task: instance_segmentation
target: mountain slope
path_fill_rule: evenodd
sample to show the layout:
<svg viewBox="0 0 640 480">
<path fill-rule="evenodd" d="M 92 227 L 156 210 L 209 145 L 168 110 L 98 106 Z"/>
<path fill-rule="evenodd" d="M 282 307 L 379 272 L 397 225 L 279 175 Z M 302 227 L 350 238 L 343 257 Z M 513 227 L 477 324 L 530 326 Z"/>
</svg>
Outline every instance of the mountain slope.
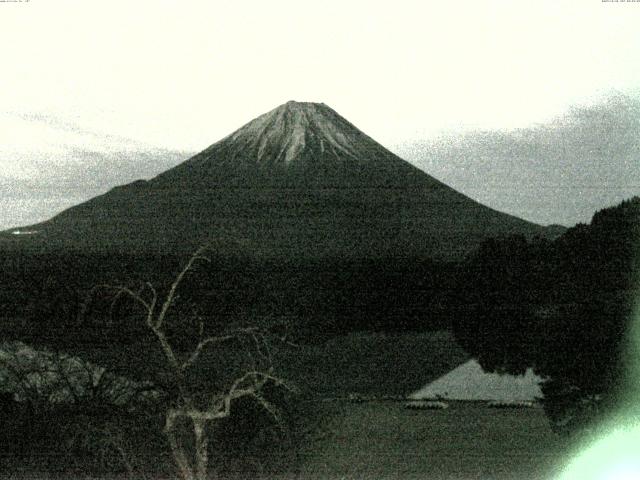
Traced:
<svg viewBox="0 0 640 480">
<path fill-rule="evenodd" d="M 257 118 L 185 162 L 148 181 L 139 181 L 120 187 L 66 211 L 46 222 L 23 229 L 38 232 L 32 235 L 4 235 L 35 248 L 76 248 L 85 250 L 160 251 L 190 250 L 215 238 L 224 246 L 235 249 L 238 241 L 255 256 L 275 258 L 373 257 L 382 256 L 459 258 L 487 237 L 506 234 L 545 235 L 544 228 L 481 205 L 441 183 L 384 148 L 324 104 L 289 102 Z"/>
<path fill-rule="evenodd" d="M 367 136 L 330 108 L 323 104 L 289 102 L 257 118 L 189 160 L 159 176 L 157 181 L 174 184 L 184 179 L 192 187 L 197 177 L 209 187 L 213 184 L 228 186 L 266 185 L 296 187 L 333 187 L 356 186 L 380 187 L 385 186 L 407 187 L 407 183 L 428 179 L 434 187 L 438 182 L 395 155 Z"/>
</svg>

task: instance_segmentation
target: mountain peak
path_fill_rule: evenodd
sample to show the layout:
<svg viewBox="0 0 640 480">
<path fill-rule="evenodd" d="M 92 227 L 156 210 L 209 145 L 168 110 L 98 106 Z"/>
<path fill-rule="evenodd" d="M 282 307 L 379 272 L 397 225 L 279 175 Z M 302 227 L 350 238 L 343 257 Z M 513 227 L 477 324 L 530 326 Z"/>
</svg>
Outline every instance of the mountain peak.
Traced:
<svg viewBox="0 0 640 480">
<path fill-rule="evenodd" d="M 202 172 L 202 177 L 214 181 L 228 181 L 231 177 L 241 183 L 257 175 L 264 180 L 279 182 L 285 177 L 287 183 L 313 184 L 318 185 L 326 184 L 361 183 L 363 176 L 378 176 L 376 183 L 388 183 L 385 179 L 391 172 L 416 170 L 369 137 L 324 103 L 300 102 L 291 100 L 256 118 L 194 157 L 177 169 L 196 168 Z"/>
<path fill-rule="evenodd" d="M 330 150 L 336 156 L 343 155 L 354 156 L 356 149 L 353 144 L 357 137 L 362 135 L 359 131 L 332 109 L 321 103 L 289 101 L 252 121 L 236 132 L 230 137 L 235 140 L 245 138 L 257 148 L 255 160 L 259 163 L 266 161 L 288 165 L 298 159 L 305 152 L 313 153 L 316 157 Z"/>
<path fill-rule="evenodd" d="M 160 175 L 157 180 L 165 185 L 182 185 L 186 188 L 243 187 L 260 185 L 264 188 L 273 187 L 299 188 L 390 187 L 404 188 L 410 185 L 428 185 L 439 188 L 440 183 L 393 153 L 364 133 L 325 103 L 289 101 L 259 116 L 182 164 Z"/>
<path fill-rule="evenodd" d="M 294 116 L 294 119 L 299 120 L 305 116 L 313 118 L 314 117 L 321 121 L 320 118 L 325 116 L 324 121 L 328 119 L 327 117 L 335 119 L 340 118 L 344 119 L 334 110 L 324 103 L 312 102 L 302 102 L 291 100 L 283 104 L 282 104 L 250 122 L 248 123 L 250 124 L 263 117 L 274 116 L 286 114 Z M 295 117 L 296 115 L 300 115 L 300 117 Z"/>
<path fill-rule="evenodd" d="M 307 108 L 311 107 L 311 108 L 319 106 L 324 106 L 325 104 L 324 103 L 312 102 L 301 102 L 293 100 L 289 100 L 284 104 L 276 108 L 286 107 L 303 108 Z"/>
</svg>

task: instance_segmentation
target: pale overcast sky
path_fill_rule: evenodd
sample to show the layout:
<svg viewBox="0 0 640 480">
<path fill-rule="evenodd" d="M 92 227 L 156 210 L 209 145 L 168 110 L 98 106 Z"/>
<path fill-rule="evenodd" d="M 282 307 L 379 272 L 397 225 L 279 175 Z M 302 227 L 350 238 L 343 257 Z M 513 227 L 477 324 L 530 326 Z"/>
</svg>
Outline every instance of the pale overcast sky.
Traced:
<svg viewBox="0 0 640 480">
<path fill-rule="evenodd" d="M 0 3 L 0 162 L 0 185 L 5 197 L 25 195 L 20 183 L 58 174 L 57 168 L 82 164 L 86 151 L 136 160 L 136 152 L 163 152 L 167 155 L 148 171 L 150 175 L 179 159 L 182 152 L 197 152 L 258 115 L 290 99 L 325 102 L 372 137 L 390 147 L 418 142 L 446 133 L 529 128 L 562 116 L 573 106 L 587 108 L 614 94 L 640 95 L 640 3 L 615 3 L 598 0 L 538 0 L 531 2 L 506 0 L 410 1 L 293 1 L 31 0 L 26 3 Z M 89 192 L 68 194 L 75 201 Z M 19 220 L 0 220 L 0 228 Z"/>
</svg>

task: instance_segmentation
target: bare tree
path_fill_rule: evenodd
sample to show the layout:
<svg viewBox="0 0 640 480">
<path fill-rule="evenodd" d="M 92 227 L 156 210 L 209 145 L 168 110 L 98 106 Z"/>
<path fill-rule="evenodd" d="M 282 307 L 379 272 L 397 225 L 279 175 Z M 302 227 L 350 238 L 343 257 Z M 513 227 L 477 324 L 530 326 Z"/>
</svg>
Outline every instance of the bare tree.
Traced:
<svg viewBox="0 0 640 480">
<path fill-rule="evenodd" d="M 230 416 L 234 401 L 244 397 L 251 397 L 277 421 L 282 420 L 278 410 L 263 394 L 264 386 L 271 384 L 292 390 L 283 380 L 274 374 L 269 349 L 268 332 L 257 327 L 236 328 L 221 332 L 217 335 L 205 335 L 205 322 L 197 317 L 198 332 L 192 348 L 185 351 L 176 347 L 167 331 L 167 317 L 175 302 L 180 285 L 197 262 L 211 262 L 204 254 L 205 248 L 200 248 L 189 260 L 172 282 L 167 294 L 161 299 L 153 285 L 148 282 L 138 291 L 125 286 L 100 285 L 93 289 L 108 289 L 114 294 L 113 301 L 126 297 L 137 303 L 143 309 L 145 322 L 160 348 L 173 383 L 176 388 L 176 397 L 165 412 L 164 432 L 180 477 L 184 480 L 203 480 L 207 478 L 210 460 L 208 426 L 212 423 Z M 253 344 L 254 350 L 261 359 L 260 365 L 254 362 L 254 368 L 243 372 L 227 383 L 224 387 L 203 393 L 193 388 L 187 378 L 188 371 L 196 365 L 206 350 L 234 340 L 243 343 L 247 340 Z M 181 439 L 179 429 L 185 420 L 190 425 L 193 438 L 192 452 Z"/>
</svg>

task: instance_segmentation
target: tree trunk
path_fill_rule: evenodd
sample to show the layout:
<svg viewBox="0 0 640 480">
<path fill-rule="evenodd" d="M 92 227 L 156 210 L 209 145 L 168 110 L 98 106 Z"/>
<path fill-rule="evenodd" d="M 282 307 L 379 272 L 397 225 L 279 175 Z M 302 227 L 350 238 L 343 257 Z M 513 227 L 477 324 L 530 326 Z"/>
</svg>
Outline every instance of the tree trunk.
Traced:
<svg viewBox="0 0 640 480">
<path fill-rule="evenodd" d="M 206 421 L 202 419 L 193 419 L 193 424 L 195 436 L 195 450 L 196 472 L 196 480 L 207 480 L 208 458 L 208 439 L 206 431 Z"/>
<path fill-rule="evenodd" d="M 180 477 L 184 480 L 196 480 L 193 470 L 182 447 L 179 443 L 175 433 L 175 424 L 176 416 L 174 411 L 170 410 L 166 415 L 165 434 L 168 440 L 175 463 L 178 468 Z"/>
</svg>

